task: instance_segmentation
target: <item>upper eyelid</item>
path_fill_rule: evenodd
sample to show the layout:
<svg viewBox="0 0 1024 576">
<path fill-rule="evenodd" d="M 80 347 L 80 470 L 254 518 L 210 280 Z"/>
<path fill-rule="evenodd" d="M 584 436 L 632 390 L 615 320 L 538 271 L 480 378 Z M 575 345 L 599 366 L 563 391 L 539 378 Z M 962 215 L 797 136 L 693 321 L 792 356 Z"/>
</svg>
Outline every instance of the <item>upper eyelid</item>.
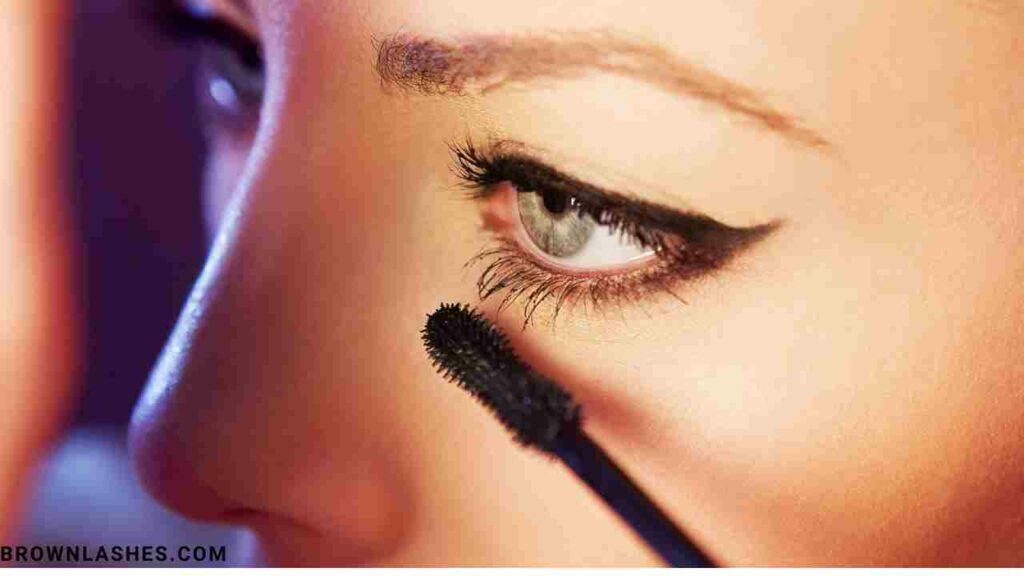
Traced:
<svg viewBox="0 0 1024 576">
<path fill-rule="evenodd" d="M 695 221 L 704 220 L 717 226 L 728 227 L 703 214 L 693 211 L 676 209 L 589 183 L 580 178 L 555 168 L 545 161 L 538 158 L 522 143 L 508 140 L 492 142 L 482 151 L 470 142 L 452 147 L 456 157 L 456 162 L 485 162 L 493 169 L 514 170 L 516 164 L 535 173 L 540 179 L 536 185 L 548 188 L 559 186 L 566 192 L 576 196 L 585 202 L 589 202 L 648 226 L 667 232 L 676 232 L 681 225 L 691 226 Z M 473 158 L 458 155 L 460 151 L 472 153 Z M 526 174 L 521 171 L 515 176 L 522 180 Z M 458 166 L 459 171 L 465 171 L 465 166 Z M 520 181 L 514 183 L 523 184 L 527 182 Z"/>
<path fill-rule="evenodd" d="M 532 170 L 542 178 L 544 186 L 563 185 L 584 200 L 599 201 L 603 204 L 642 204 L 656 209 L 683 215 L 686 211 L 680 211 L 596 185 L 556 168 L 546 161 L 539 158 L 520 142 L 509 140 L 502 140 L 491 143 L 483 151 L 470 142 L 450 147 L 456 155 L 456 162 L 461 165 L 465 159 L 476 167 L 483 163 L 490 169 L 515 169 L 516 165 Z M 523 171 L 516 175 L 522 181 L 527 175 Z M 459 165 L 459 172 L 464 174 L 466 166 Z M 505 178 L 495 178 L 500 181 Z"/>
<path fill-rule="evenodd" d="M 702 212 L 678 210 L 593 185 L 561 171 L 532 156 L 523 144 L 512 141 L 498 141 L 482 152 L 467 141 L 461 149 L 466 156 L 461 160 L 484 163 L 487 170 L 501 170 L 500 162 L 519 162 L 542 175 L 545 187 L 549 188 L 557 182 L 565 186 L 565 191 L 613 215 L 642 243 L 659 250 L 670 249 L 671 238 L 682 240 L 686 245 L 699 246 L 704 255 L 723 263 L 734 255 L 768 237 L 786 223 L 779 218 L 760 224 L 743 227 L 734 227 L 718 221 Z M 477 183 L 475 196 L 488 196 L 493 187 Z M 515 181 L 507 174 L 490 174 L 492 185 L 504 180 Z M 453 145 L 452 150 L 458 153 L 459 147 Z"/>
</svg>

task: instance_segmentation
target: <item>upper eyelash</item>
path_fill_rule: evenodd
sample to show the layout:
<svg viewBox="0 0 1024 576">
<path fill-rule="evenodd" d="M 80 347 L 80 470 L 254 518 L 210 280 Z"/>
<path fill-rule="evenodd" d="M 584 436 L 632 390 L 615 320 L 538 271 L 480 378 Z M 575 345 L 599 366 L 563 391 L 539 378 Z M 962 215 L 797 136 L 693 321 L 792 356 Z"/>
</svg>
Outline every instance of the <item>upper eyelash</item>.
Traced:
<svg viewBox="0 0 1024 576">
<path fill-rule="evenodd" d="M 583 211 L 599 222 L 630 237 L 642 246 L 655 250 L 659 262 L 645 269 L 624 273 L 585 277 L 552 270 L 522 253 L 511 240 L 501 239 L 500 247 L 481 250 L 467 265 L 489 260 L 477 283 L 481 300 L 507 289 L 499 310 L 522 298 L 524 302 L 525 324 L 529 323 L 540 304 L 554 298 L 553 319 L 566 302 L 585 302 L 598 309 L 606 299 L 635 300 L 652 292 L 665 292 L 681 300 L 672 289 L 675 281 L 692 279 L 720 268 L 742 248 L 766 236 L 781 224 L 777 222 L 746 228 L 734 228 L 701 214 L 679 212 L 588 184 L 555 169 L 519 151 L 517 143 L 497 142 L 483 151 L 469 140 L 451 146 L 454 173 L 469 187 L 473 198 L 487 197 L 501 182 L 509 182 L 520 189 L 541 192 L 555 190 L 581 199 Z"/>
<path fill-rule="evenodd" d="M 500 151 L 504 147 L 508 147 L 511 143 L 497 143 L 491 152 L 485 153 L 468 140 L 466 142 L 450 146 L 454 158 L 456 174 L 469 185 L 474 197 L 483 197 L 489 194 L 495 185 L 507 181 L 515 185 L 520 189 L 540 192 L 556 191 L 580 198 L 583 202 L 580 209 L 600 224 L 608 226 L 614 231 L 622 233 L 636 241 L 640 246 L 660 252 L 667 248 L 666 235 L 655 227 L 641 225 L 636 218 L 631 218 L 622 210 L 623 198 L 613 198 L 613 194 L 596 189 L 521 154 L 511 154 Z"/>
</svg>

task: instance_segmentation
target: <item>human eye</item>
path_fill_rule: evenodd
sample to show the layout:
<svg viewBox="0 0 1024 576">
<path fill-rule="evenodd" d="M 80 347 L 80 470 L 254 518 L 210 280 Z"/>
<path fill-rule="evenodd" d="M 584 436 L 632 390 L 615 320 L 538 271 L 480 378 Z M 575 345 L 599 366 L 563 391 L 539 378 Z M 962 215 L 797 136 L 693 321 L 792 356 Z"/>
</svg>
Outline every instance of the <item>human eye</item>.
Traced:
<svg viewBox="0 0 1024 576">
<path fill-rule="evenodd" d="M 204 118 L 215 128 L 234 133 L 248 133 L 258 122 L 260 109 L 263 103 L 266 80 L 262 48 L 258 40 L 245 31 L 231 18 L 222 14 L 211 4 L 190 3 L 183 0 L 159 0 L 151 14 L 153 20 L 161 31 L 175 40 L 200 45 L 201 51 L 197 79 Z"/>
<path fill-rule="evenodd" d="M 525 323 L 529 323 L 541 305 L 551 300 L 553 317 L 567 304 L 584 304 L 596 309 L 608 303 L 625 304 L 662 292 L 680 298 L 675 289 L 724 267 L 734 257 L 774 231 L 781 224 L 776 221 L 745 227 L 733 227 L 698 212 L 682 211 L 595 186 L 559 170 L 527 151 L 522 144 L 506 141 L 493 142 L 481 149 L 469 141 L 452 146 L 454 172 L 470 188 L 473 197 L 483 201 L 484 222 L 495 235 L 496 244 L 483 249 L 469 263 L 483 265 L 477 285 L 482 300 L 500 296 L 499 310 L 520 301 L 525 311 Z"/>
</svg>

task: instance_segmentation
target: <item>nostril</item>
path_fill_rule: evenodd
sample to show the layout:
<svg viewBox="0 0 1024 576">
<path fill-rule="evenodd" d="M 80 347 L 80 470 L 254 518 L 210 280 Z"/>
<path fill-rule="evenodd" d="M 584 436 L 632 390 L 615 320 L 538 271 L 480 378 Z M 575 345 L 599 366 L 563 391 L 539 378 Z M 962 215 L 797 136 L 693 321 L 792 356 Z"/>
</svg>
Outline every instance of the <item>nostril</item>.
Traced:
<svg viewBox="0 0 1024 576">
<path fill-rule="evenodd" d="M 239 506 L 232 502 L 205 480 L 193 457 L 194 450 L 173 431 L 161 426 L 158 422 L 144 422 L 134 421 L 130 436 L 130 449 L 134 466 L 145 490 L 159 502 L 177 513 L 199 521 L 225 521 L 231 510 L 237 510 Z"/>
</svg>

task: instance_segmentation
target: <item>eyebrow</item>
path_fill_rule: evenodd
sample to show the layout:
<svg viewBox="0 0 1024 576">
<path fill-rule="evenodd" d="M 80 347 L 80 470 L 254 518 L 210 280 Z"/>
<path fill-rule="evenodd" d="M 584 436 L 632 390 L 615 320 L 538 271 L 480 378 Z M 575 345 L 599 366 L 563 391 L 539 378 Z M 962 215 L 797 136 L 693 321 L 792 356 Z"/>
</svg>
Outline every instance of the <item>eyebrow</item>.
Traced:
<svg viewBox="0 0 1024 576">
<path fill-rule="evenodd" d="M 658 45 L 633 41 L 602 32 L 573 32 L 528 36 L 472 36 L 451 41 L 401 34 L 375 41 L 376 59 L 374 68 L 384 86 L 392 86 L 409 93 L 457 96 L 488 93 L 503 87 L 524 85 L 544 78 L 571 79 L 594 71 L 637 79 L 674 94 L 685 96 L 710 104 L 724 111 L 753 121 L 756 125 L 811 148 L 826 148 L 831 145 L 824 137 L 806 126 L 796 117 L 776 109 L 754 90 L 686 60 Z"/>
</svg>

